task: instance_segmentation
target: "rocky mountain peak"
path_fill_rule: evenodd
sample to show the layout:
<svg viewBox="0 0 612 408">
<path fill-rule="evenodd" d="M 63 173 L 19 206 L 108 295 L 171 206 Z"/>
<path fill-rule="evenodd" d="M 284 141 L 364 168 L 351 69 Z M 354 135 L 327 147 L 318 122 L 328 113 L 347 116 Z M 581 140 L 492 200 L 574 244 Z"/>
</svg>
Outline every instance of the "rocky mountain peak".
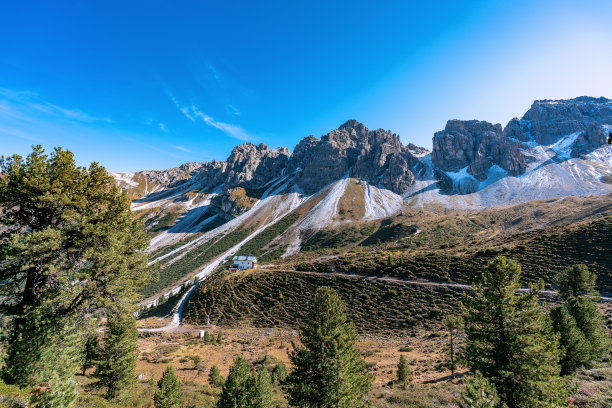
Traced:
<svg viewBox="0 0 612 408">
<path fill-rule="evenodd" d="M 411 151 L 402 145 L 398 135 L 382 129 L 371 131 L 365 126 L 355 120 L 349 120 L 337 129 L 322 136 L 320 140 L 312 136 L 305 138 L 296 146 L 289 162 L 288 169 L 289 173 L 296 172 L 296 183 L 305 192 L 312 193 L 334 181 L 347 176 L 351 177 L 360 178 L 374 185 L 387 188 L 397 193 L 403 193 L 412 185 L 414 178 L 411 169 L 418 161 Z"/>
<path fill-rule="evenodd" d="M 587 132 L 590 124 L 601 125 L 612 125 L 612 100 L 602 97 L 598 98 L 582 96 L 566 100 L 539 100 L 534 102 L 531 107 L 520 120 L 523 122 L 522 131 L 517 134 L 518 138 L 532 138 L 538 143 L 544 145 L 550 145 L 556 142 L 561 138 L 576 132 Z M 584 144 L 583 149 L 594 148 L 602 144 L 594 134 L 592 130 L 590 135 L 583 138 L 583 140 L 578 142 Z M 516 118 L 508 125 L 516 128 Z"/>
<path fill-rule="evenodd" d="M 518 175 L 524 172 L 527 166 L 526 159 L 520 148 L 520 144 L 504 136 L 500 124 L 494 124 L 484 121 L 471 120 L 467 121 L 455 120 L 450 120 L 443 131 L 435 132 L 433 140 L 432 163 L 440 169 L 447 172 L 457 172 L 467 167 L 468 173 L 481 181 L 487 179 L 487 173 L 492 166 L 497 165 L 512 175 Z"/>
</svg>

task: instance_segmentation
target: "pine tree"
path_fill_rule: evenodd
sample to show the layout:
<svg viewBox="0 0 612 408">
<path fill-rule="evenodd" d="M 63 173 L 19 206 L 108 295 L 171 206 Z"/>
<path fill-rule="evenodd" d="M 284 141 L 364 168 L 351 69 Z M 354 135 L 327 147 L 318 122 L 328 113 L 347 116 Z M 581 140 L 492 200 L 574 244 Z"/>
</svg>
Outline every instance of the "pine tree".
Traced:
<svg viewBox="0 0 612 408">
<path fill-rule="evenodd" d="M 209 382 L 209 384 L 213 387 L 222 387 L 224 383 L 224 379 L 221 377 L 220 372 L 217 366 L 213 365 L 210 370 L 208 378 Z"/>
<path fill-rule="evenodd" d="M 157 382 L 158 389 L 155 393 L 153 399 L 155 408 L 180 408 L 182 405 L 181 387 L 175 374 L 171 366 L 168 366 L 164 372 L 161 379 Z"/>
<path fill-rule="evenodd" d="M 460 317 L 452 316 L 447 316 L 444 322 L 447 329 L 449 333 L 449 344 L 450 358 L 449 367 L 451 371 L 451 376 L 454 380 L 455 376 L 456 365 L 455 356 L 455 346 L 456 338 L 458 337 L 460 329 L 462 325 L 462 321 Z"/>
<path fill-rule="evenodd" d="M 564 301 L 563 305 L 556 308 L 551 311 L 555 329 L 560 335 L 562 345 L 566 350 L 566 354 L 562 360 L 563 374 L 569 374 L 582 367 L 591 368 L 595 362 L 600 361 L 610 348 L 610 342 L 604 326 L 603 316 L 595 304 L 597 292 L 595 290 L 596 274 L 589 271 L 588 267 L 584 265 L 575 265 L 557 274 L 553 280 L 560 296 Z"/>
<path fill-rule="evenodd" d="M 561 378 L 559 362 L 562 356 L 557 335 L 552 330 L 551 320 L 544 312 L 538 300 L 539 292 L 544 284 L 532 285 L 529 292 L 525 294 L 517 294 L 521 272 L 520 264 L 513 260 L 508 261 L 505 257 L 498 257 L 491 261 L 485 269 L 481 279 L 474 282 L 472 292 L 465 297 L 463 307 L 463 315 L 467 337 L 464 353 L 465 361 L 472 371 L 480 371 L 486 379 L 494 384 L 501 399 L 511 408 L 552 407 L 567 406 L 567 397 L 572 391 L 569 381 Z"/>
<path fill-rule="evenodd" d="M 96 361 L 98 360 L 99 343 L 97 333 L 89 333 L 86 337 L 83 349 L 82 376 L 86 376 L 86 370 L 94 366 Z"/>
<path fill-rule="evenodd" d="M 303 347 L 295 347 L 289 358 L 294 367 L 287 379 L 290 405 L 298 407 L 338 407 L 345 408 L 367 406 L 364 398 L 371 387 L 372 376 L 367 370 L 362 354 L 356 347 L 357 333 L 353 322 L 347 318 L 345 305 L 335 291 L 327 287 L 319 287 L 308 309 L 304 323 L 301 329 L 300 337 Z"/>
<path fill-rule="evenodd" d="M 589 360 L 585 367 L 591 367 L 595 362 L 600 361 L 605 354 L 609 351 L 610 345 L 610 340 L 605 328 L 603 317 L 596 304 L 594 299 L 586 296 L 581 296 L 568 299 L 563 305 L 574 319 L 576 323 L 577 328 L 582 332 L 590 347 L 589 356 Z"/>
<path fill-rule="evenodd" d="M 229 372 L 228 376 L 224 383 L 221 395 L 217 405 L 218 408 L 242 408 L 247 407 L 249 403 L 250 393 L 249 389 L 251 385 L 249 383 L 250 377 L 250 368 L 248 363 L 243 357 L 236 357 L 234 360 Z"/>
<path fill-rule="evenodd" d="M 407 361 L 403 355 L 401 355 L 399 362 L 397 366 L 397 382 L 404 388 L 409 384 L 412 378 L 412 374 L 409 366 Z"/>
<path fill-rule="evenodd" d="M 501 402 L 494 385 L 484 378 L 481 373 L 477 371 L 474 376 L 466 380 L 465 385 L 465 390 L 461 396 L 461 408 L 500 408 L 500 404 Z"/>
<path fill-rule="evenodd" d="M 106 397 L 110 399 L 116 397 L 122 392 L 130 387 L 135 381 L 135 369 L 138 350 L 136 342 L 138 337 L 138 334 L 133 316 L 129 313 L 121 312 L 116 312 L 108 317 L 106 337 L 99 353 L 99 358 L 96 371 L 93 376 L 98 380 L 92 385 L 99 388 L 106 388 Z"/>
<path fill-rule="evenodd" d="M 561 360 L 562 374 L 566 375 L 575 372 L 578 368 L 585 367 L 590 363 L 590 345 L 583 334 L 577 326 L 575 319 L 568 311 L 564 304 L 551 310 L 551 316 L 553 323 L 553 329 L 560 334 L 560 344 L 565 348 L 565 354 Z"/>
<path fill-rule="evenodd" d="M 273 390 L 268 372 L 264 367 L 262 369 L 252 374 L 251 375 L 247 382 L 248 401 L 245 407 L 252 408 L 272 408 Z"/>
<path fill-rule="evenodd" d="M 223 339 L 223 335 L 221 331 L 219 331 L 218 335 L 217 333 L 216 342 L 218 344 L 222 344 Z"/>
<path fill-rule="evenodd" d="M 5 363 L 0 374 L 6 382 L 24 387 L 36 386 L 35 380 L 42 372 L 38 367 L 54 365 L 43 360 L 42 345 L 50 349 L 57 348 L 48 341 L 64 342 L 68 335 L 61 330 L 84 326 L 84 317 L 101 308 L 111 306 L 118 302 L 128 306 L 137 298 L 135 288 L 141 287 L 152 279 L 148 272 L 146 248 L 149 242 L 142 223 L 131 213 L 129 200 L 104 168 L 94 162 L 89 168 L 77 167 L 72 153 L 58 148 L 48 157 L 41 146 L 36 146 L 31 154 L 25 159 L 17 155 L 0 159 L 0 223 L 4 227 L 0 232 L 0 296 L 3 300 L 0 304 L 0 313 L 14 317 L 5 351 Z M 28 319 L 35 314 L 38 320 L 34 329 Z M 61 350 L 68 355 L 73 355 L 73 350 Z"/>
<path fill-rule="evenodd" d="M 34 385 L 31 397 L 32 407 L 41 408 L 50 408 L 61 407 L 68 408 L 73 406 L 78 395 L 75 374 L 79 362 L 80 340 L 76 329 L 73 325 L 68 327 L 55 324 L 55 331 L 50 334 L 47 329 L 42 329 L 43 340 L 37 343 L 37 358 L 29 361 L 36 361 L 39 365 L 31 369 L 35 374 L 30 380 Z M 29 316 L 32 320 L 36 320 L 36 316 Z"/>
<path fill-rule="evenodd" d="M 553 284 L 558 291 L 560 297 L 564 300 L 573 297 L 592 295 L 596 295 L 595 286 L 596 278 L 596 274 L 590 271 L 586 265 L 581 264 L 577 265 L 574 265 L 557 274 L 553 279 Z"/>
</svg>

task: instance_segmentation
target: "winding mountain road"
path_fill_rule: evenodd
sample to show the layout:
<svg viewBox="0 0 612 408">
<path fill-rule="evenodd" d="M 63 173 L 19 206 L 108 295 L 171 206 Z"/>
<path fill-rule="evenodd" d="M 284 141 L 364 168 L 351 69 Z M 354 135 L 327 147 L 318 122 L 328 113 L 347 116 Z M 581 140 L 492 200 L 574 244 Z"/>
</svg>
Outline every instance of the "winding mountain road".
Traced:
<svg viewBox="0 0 612 408">
<path fill-rule="evenodd" d="M 371 276 L 333 272 L 323 272 L 305 271 L 285 270 L 273 269 L 274 272 L 288 272 L 314 276 L 330 277 L 331 276 L 355 279 L 374 282 L 381 282 L 405 285 L 414 285 L 430 287 L 439 287 L 471 290 L 472 286 L 467 284 L 436 282 L 424 280 L 407 280 L 396 278 Z M 181 298 L 172 311 L 172 319 L 171 323 L 165 326 L 156 328 L 139 328 L 138 330 L 142 332 L 155 332 L 174 331 L 179 330 L 183 316 L 183 309 L 192 293 L 198 286 L 200 282 L 198 282 L 187 291 Z M 551 297 L 557 295 L 557 291 L 545 290 L 541 294 Z M 612 301 L 612 297 L 600 296 L 599 298 L 601 302 L 607 302 Z M 518 292 L 527 292 L 531 289 L 525 288 L 521 288 Z"/>
</svg>

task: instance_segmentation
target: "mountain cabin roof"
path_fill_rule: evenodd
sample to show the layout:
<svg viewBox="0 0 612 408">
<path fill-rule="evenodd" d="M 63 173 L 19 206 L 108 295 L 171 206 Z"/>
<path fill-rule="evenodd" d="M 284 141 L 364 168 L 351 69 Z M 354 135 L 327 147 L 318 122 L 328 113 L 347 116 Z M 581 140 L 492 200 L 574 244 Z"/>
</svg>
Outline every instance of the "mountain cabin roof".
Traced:
<svg viewBox="0 0 612 408">
<path fill-rule="evenodd" d="M 233 257 L 233 261 L 248 261 L 257 262 L 257 258 L 254 256 L 253 256 L 238 255 Z"/>
</svg>

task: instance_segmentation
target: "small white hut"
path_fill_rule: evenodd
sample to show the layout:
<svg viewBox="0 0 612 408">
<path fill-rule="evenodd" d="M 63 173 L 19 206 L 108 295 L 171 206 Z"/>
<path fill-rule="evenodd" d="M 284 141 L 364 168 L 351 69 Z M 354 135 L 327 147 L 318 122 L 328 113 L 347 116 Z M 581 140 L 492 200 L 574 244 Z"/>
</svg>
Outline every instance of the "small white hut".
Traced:
<svg viewBox="0 0 612 408">
<path fill-rule="evenodd" d="M 234 268 L 237 270 L 241 270 L 252 269 L 257 268 L 257 258 L 254 256 L 237 255 L 233 257 L 233 264 L 232 268 Z"/>
</svg>

